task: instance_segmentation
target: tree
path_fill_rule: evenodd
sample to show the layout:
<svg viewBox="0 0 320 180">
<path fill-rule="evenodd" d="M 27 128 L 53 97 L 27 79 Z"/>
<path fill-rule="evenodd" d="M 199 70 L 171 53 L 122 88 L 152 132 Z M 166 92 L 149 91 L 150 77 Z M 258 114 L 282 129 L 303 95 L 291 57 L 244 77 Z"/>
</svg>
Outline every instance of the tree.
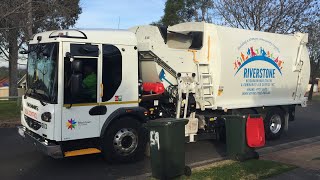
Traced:
<svg viewBox="0 0 320 180">
<path fill-rule="evenodd" d="M 212 0 L 186 0 L 186 7 L 185 5 L 186 11 L 186 17 L 187 15 L 186 21 L 194 21 L 199 22 L 203 21 L 208 22 L 212 22 L 212 18 L 209 12 L 213 8 L 213 4 L 214 5 Z"/>
<path fill-rule="evenodd" d="M 166 5 L 165 3 L 164 15 L 159 22 L 155 22 L 151 24 L 156 25 L 164 25 L 168 26 L 184 22 L 188 22 L 193 21 L 199 22 L 202 21 L 211 22 L 211 17 L 209 14 L 210 9 L 212 9 L 213 5 L 213 1 L 211 0 L 167 0 Z"/>
<path fill-rule="evenodd" d="M 184 0 L 167 0 L 165 4 L 164 15 L 158 23 L 159 24 L 165 25 L 167 26 L 180 23 L 184 21 L 183 13 L 184 5 Z"/>
<path fill-rule="evenodd" d="M 10 83 L 9 96 L 17 96 L 17 66 L 18 52 L 23 43 L 32 37 L 32 34 L 48 30 L 69 28 L 75 24 L 79 14 L 81 13 L 81 9 L 79 5 L 79 0 L 29 0 L 25 1 L 17 0 L 2 0 L 0 7 L 1 8 L 0 15 L 0 50 L 5 58 L 9 61 L 9 73 Z"/>
<path fill-rule="evenodd" d="M 215 0 L 214 5 L 214 9 L 224 24 L 233 27 L 269 32 L 286 33 L 290 33 L 300 29 L 304 27 L 318 14 L 319 8 L 319 1 L 315 0 L 297 0 L 293 1 L 285 0 L 240 0 L 236 1 L 226 0 Z"/>
</svg>

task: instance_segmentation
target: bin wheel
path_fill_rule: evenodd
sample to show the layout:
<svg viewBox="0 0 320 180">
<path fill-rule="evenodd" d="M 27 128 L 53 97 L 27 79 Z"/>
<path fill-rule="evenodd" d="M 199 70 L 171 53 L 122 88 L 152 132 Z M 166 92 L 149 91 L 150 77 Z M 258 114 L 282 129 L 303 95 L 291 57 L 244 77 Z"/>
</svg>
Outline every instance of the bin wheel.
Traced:
<svg viewBox="0 0 320 180">
<path fill-rule="evenodd" d="M 258 152 L 254 151 L 253 154 L 254 152 L 253 157 L 255 159 L 259 159 L 260 156 Z"/>
<path fill-rule="evenodd" d="M 184 175 L 187 176 L 191 176 L 192 172 L 191 168 L 189 166 L 185 166 L 184 171 Z"/>
<path fill-rule="evenodd" d="M 115 120 L 107 129 L 102 138 L 102 153 L 105 159 L 110 162 L 131 162 L 139 160 L 143 157 L 146 144 L 147 135 L 145 130 L 139 121 L 133 118 L 129 117 L 124 117 Z"/>
<path fill-rule="evenodd" d="M 246 159 L 246 157 L 245 156 L 241 154 L 237 154 L 236 156 L 235 154 L 235 160 L 240 162 L 244 162 Z"/>
</svg>

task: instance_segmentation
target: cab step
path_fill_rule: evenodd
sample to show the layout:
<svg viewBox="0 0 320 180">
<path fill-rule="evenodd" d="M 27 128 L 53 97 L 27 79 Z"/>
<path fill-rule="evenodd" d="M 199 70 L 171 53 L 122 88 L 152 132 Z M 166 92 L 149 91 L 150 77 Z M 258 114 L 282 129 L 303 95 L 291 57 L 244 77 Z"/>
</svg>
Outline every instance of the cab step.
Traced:
<svg viewBox="0 0 320 180">
<path fill-rule="evenodd" d="M 94 154 L 101 153 L 101 150 L 100 150 L 96 148 L 88 148 L 84 149 L 76 150 L 64 152 L 64 157 L 80 156 L 81 155 Z"/>
</svg>

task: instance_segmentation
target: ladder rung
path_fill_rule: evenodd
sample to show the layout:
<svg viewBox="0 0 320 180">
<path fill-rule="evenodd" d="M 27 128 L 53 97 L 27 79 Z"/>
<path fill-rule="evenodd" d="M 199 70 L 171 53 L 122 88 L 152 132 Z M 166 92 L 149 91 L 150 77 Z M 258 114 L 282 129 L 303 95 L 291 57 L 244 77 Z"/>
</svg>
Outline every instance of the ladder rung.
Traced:
<svg viewBox="0 0 320 180">
<path fill-rule="evenodd" d="M 213 84 L 203 84 L 203 87 L 213 87 Z"/>
<path fill-rule="evenodd" d="M 210 106 L 205 106 L 205 108 L 214 108 L 214 106 L 208 105 Z"/>
<path fill-rule="evenodd" d="M 213 95 L 207 94 L 202 96 L 205 98 L 213 98 L 215 96 Z"/>
<path fill-rule="evenodd" d="M 209 73 L 202 73 L 201 76 L 211 76 L 213 74 Z"/>
</svg>

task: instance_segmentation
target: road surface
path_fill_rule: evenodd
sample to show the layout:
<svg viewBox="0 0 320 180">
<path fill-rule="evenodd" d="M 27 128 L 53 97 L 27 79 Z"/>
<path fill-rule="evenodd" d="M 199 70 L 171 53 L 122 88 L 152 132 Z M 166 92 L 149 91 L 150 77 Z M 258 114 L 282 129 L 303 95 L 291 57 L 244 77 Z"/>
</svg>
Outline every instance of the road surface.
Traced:
<svg viewBox="0 0 320 180">
<path fill-rule="evenodd" d="M 32 180 L 39 179 L 66 180 L 75 179 L 79 180 L 84 179 L 112 179 L 143 174 L 150 171 L 150 165 L 148 157 L 139 162 L 131 164 L 107 164 L 100 155 L 91 155 L 62 159 L 53 159 L 38 152 L 29 144 L 25 143 L 17 133 L 16 129 L 8 129 L 4 128 L 0 130 L 0 179 L 6 180 L 7 179 L 13 180 L 17 179 Z M 320 103 L 315 103 L 307 108 L 297 108 L 296 115 L 296 121 L 289 123 L 289 131 L 278 140 L 266 143 L 270 146 L 316 136 L 320 136 Z M 203 141 L 186 145 L 186 160 L 187 164 L 195 163 L 196 162 L 219 157 L 225 154 L 225 146 L 219 143 L 210 141 Z"/>
</svg>

